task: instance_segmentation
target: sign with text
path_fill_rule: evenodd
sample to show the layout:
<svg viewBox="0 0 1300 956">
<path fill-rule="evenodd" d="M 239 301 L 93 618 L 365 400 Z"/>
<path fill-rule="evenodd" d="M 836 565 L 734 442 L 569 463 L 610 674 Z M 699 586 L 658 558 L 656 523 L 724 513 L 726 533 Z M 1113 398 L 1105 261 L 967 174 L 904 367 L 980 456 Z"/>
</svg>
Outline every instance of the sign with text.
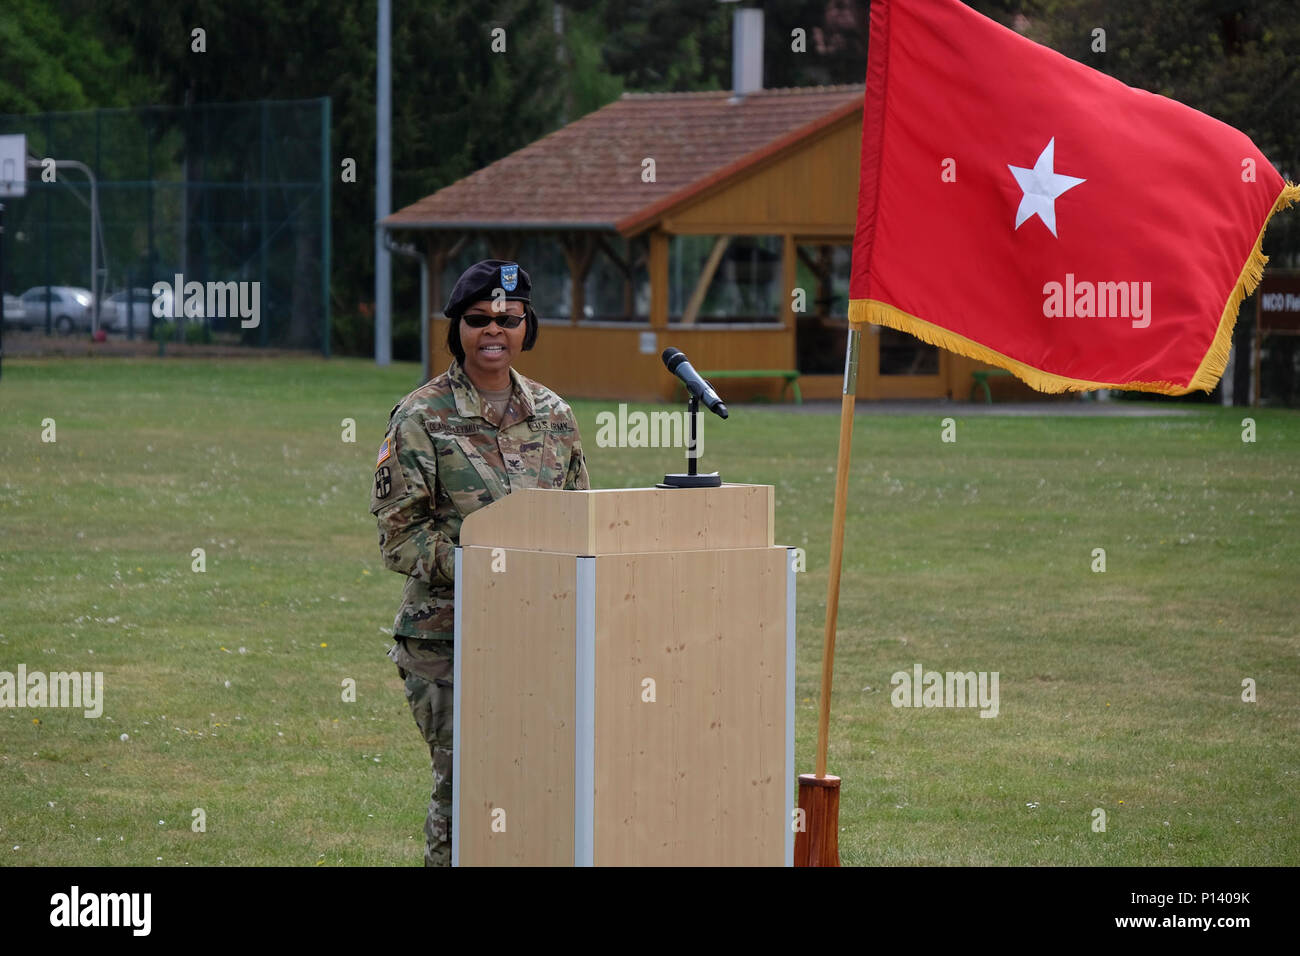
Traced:
<svg viewBox="0 0 1300 956">
<path fill-rule="evenodd" d="M 1300 333 L 1300 273 L 1265 274 L 1255 292 L 1259 300 L 1258 307 L 1259 325 L 1260 331 L 1282 331 Z"/>
</svg>

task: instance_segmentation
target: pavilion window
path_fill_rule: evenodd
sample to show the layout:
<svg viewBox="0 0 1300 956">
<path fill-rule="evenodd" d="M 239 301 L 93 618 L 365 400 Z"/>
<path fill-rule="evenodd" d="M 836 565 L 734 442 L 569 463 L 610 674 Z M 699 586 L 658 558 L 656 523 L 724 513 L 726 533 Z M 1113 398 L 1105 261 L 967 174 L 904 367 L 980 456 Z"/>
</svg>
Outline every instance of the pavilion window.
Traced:
<svg viewBox="0 0 1300 956">
<path fill-rule="evenodd" d="M 832 242 L 805 240 L 799 242 L 796 248 L 797 258 L 796 288 L 803 291 L 803 309 L 795 313 L 797 368 L 802 374 L 841 374 L 843 369 L 848 310 L 852 247 L 849 241 Z"/>
<path fill-rule="evenodd" d="M 673 235 L 669 242 L 669 323 L 681 324 L 780 323 L 783 309 L 781 282 L 782 237 L 774 235 L 745 236 Z"/>
<path fill-rule="evenodd" d="M 879 344 L 879 374 L 899 376 L 908 375 L 939 375 L 939 353 L 937 347 L 921 341 L 907 333 L 887 327 L 880 327 Z"/>
<path fill-rule="evenodd" d="M 647 323 L 649 319 L 650 282 L 648 268 L 648 243 L 644 235 L 628 240 L 616 234 L 601 234 L 586 278 L 584 319 L 601 322 L 616 321 Z"/>
</svg>

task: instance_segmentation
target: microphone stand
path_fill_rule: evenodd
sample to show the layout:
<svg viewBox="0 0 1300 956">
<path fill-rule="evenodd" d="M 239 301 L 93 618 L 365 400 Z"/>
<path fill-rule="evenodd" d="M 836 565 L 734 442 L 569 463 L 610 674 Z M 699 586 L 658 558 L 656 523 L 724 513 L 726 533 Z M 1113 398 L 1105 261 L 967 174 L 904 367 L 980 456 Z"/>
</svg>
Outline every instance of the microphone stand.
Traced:
<svg viewBox="0 0 1300 956">
<path fill-rule="evenodd" d="M 688 405 L 689 438 L 688 455 L 688 471 L 684 474 L 665 474 L 664 482 L 655 486 L 659 488 L 685 488 L 718 487 L 723 483 L 718 472 L 698 474 L 698 447 L 697 424 L 699 416 L 699 397 L 689 392 Z"/>
</svg>

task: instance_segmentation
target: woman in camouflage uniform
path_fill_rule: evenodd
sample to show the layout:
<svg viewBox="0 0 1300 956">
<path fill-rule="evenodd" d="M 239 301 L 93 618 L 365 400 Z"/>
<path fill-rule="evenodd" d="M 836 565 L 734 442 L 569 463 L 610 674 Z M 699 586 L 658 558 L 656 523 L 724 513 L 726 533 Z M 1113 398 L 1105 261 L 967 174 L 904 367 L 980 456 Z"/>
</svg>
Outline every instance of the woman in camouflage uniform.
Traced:
<svg viewBox="0 0 1300 956">
<path fill-rule="evenodd" d="M 407 576 L 389 655 L 405 683 L 406 698 L 432 756 L 433 790 L 425 827 L 425 865 L 450 865 L 453 690 L 454 552 L 465 516 L 520 488 L 588 489 L 589 483 L 576 420 L 569 406 L 548 388 L 515 372 L 511 365 L 518 354 L 532 348 L 538 333 L 537 318 L 530 305 L 530 278 L 516 263 L 486 259 L 467 270 L 456 283 L 445 311 L 449 321 L 447 344 L 455 359 L 447 371 L 408 395 L 393 410 L 379 451 L 370 509 L 377 518 L 381 553 L 386 567 Z"/>
</svg>

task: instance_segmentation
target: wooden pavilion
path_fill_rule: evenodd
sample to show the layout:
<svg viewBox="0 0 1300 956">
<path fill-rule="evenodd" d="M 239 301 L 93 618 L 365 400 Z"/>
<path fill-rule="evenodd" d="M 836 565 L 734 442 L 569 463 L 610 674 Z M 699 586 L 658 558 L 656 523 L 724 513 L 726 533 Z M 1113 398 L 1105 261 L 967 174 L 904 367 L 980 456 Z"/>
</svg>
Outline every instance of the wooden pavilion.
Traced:
<svg viewBox="0 0 1300 956">
<path fill-rule="evenodd" d="M 518 360 L 518 369 L 566 396 L 650 401 L 672 399 L 676 385 L 658 358 L 665 346 L 680 348 L 698 370 L 798 371 L 803 398 L 836 398 L 840 394 L 862 131 L 862 85 L 758 90 L 739 97 L 728 91 L 667 94 L 629 94 L 387 217 L 381 225 L 423 250 L 429 293 L 431 366 L 435 374 L 449 363 L 442 306 L 458 272 L 480 258 L 515 259 L 533 278 L 533 305 L 542 320 L 537 346 Z M 967 397 L 980 363 L 928 345 L 898 331 L 873 326 L 863 340 L 857 395 L 866 399 Z M 783 378 L 728 379 L 720 389 L 728 400 L 787 395 Z M 996 390 L 1021 397 L 1035 394 L 1011 379 L 996 379 Z"/>
</svg>

